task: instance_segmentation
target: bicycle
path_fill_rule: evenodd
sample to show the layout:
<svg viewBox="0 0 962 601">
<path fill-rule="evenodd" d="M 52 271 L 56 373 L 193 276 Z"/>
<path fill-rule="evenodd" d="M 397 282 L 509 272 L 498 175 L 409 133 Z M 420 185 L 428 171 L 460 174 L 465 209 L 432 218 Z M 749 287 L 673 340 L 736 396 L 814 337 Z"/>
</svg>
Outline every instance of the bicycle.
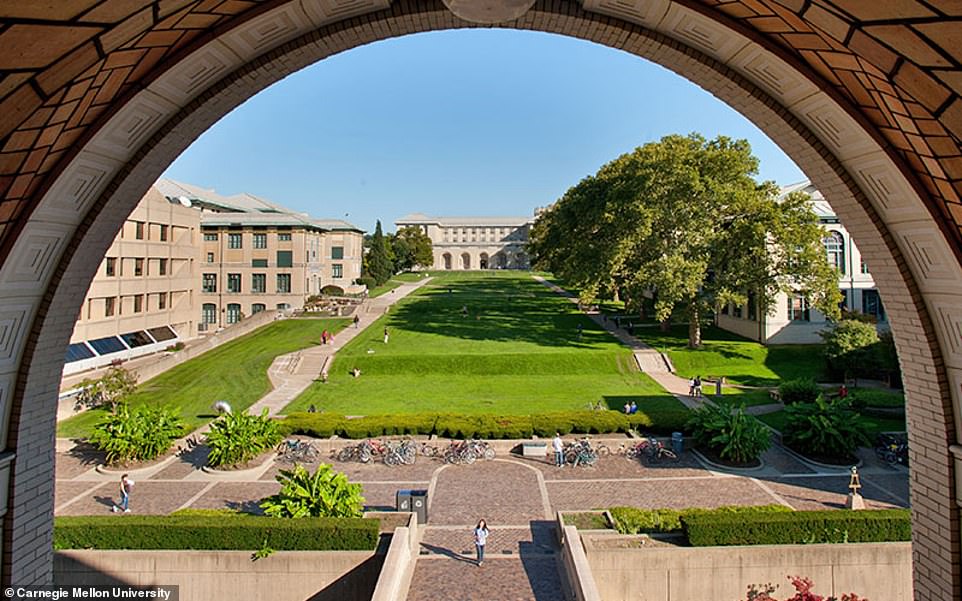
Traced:
<svg viewBox="0 0 962 601">
<path fill-rule="evenodd" d="M 445 463 L 452 464 L 472 464 L 478 459 L 478 455 L 475 449 L 470 446 L 467 441 L 457 441 L 449 444 L 443 454 L 443 459 Z"/>
<path fill-rule="evenodd" d="M 320 455 L 316 447 L 312 443 L 295 439 L 288 439 L 281 442 L 277 447 L 278 456 L 277 459 L 282 462 L 294 464 L 295 463 L 314 463 L 319 459 Z"/>
<path fill-rule="evenodd" d="M 875 452 L 878 457 L 890 465 L 900 464 L 908 466 L 908 443 L 903 437 L 887 434 L 879 434 L 876 441 Z"/>
<path fill-rule="evenodd" d="M 673 461 L 677 461 L 679 456 L 669 449 L 659 440 L 652 438 L 648 438 L 639 443 L 640 449 L 646 458 L 651 462 L 656 462 L 665 459 Z"/>
<path fill-rule="evenodd" d="M 575 466 L 582 466 L 591 467 L 598 461 L 598 453 L 593 449 L 589 440 L 585 438 L 578 441 L 568 443 L 565 447 L 564 456 L 565 463 Z"/>
</svg>

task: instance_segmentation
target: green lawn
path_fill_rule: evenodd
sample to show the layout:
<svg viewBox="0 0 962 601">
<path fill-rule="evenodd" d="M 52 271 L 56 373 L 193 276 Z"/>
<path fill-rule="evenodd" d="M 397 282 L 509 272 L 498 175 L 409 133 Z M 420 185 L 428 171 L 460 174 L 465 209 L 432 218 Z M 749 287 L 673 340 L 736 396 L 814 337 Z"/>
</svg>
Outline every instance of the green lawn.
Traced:
<svg viewBox="0 0 962 601">
<path fill-rule="evenodd" d="M 348 324 L 348 319 L 291 319 L 276 321 L 247 335 L 222 345 L 197 358 L 185 362 L 141 385 L 131 399 L 131 405 L 159 404 L 177 408 L 190 429 L 194 429 L 214 418 L 211 412 L 211 404 L 218 400 L 227 400 L 235 410 L 244 410 L 272 389 L 266 372 L 275 357 L 317 344 L 322 330 L 340 331 Z M 58 437 L 81 437 L 89 434 L 93 426 L 103 415 L 103 410 L 95 409 L 80 414 L 58 424 Z"/>
<path fill-rule="evenodd" d="M 518 414 L 587 408 L 588 404 L 599 400 L 616 410 L 634 399 L 642 411 L 677 410 L 683 406 L 637 369 L 630 353 L 571 304 L 522 272 L 435 273 L 435 279 L 401 302 L 338 353 L 327 383 L 316 383 L 285 409 L 285 413 L 304 410 L 313 404 L 320 410 L 353 415 L 438 411 L 471 414 L 487 413 Z M 349 372 L 357 366 L 363 375 L 354 379 Z M 389 344 L 382 342 L 385 326 L 389 332 Z M 578 325 L 584 330 L 579 338 Z"/>
<path fill-rule="evenodd" d="M 906 431 L 906 424 L 904 419 L 898 418 L 884 418 L 862 415 L 862 419 L 868 427 L 868 433 L 870 440 L 874 441 L 879 432 Z M 779 431 L 783 431 L 787 424 L 787 416 L 783 410 L 777 412 L 756 416 L 762 421 L 773 428 Z"/>
<path fill-rule="evenodd" d="M 725 400 L 736 406 L 743 404 L 747 407 L 771 404 L 774 402 L 771 398 L 767 389 L 761 389 L 749 390 L 726 387 L 722 389 Z M 703 387 L 707 393 L 713 393 L 713 389 L 709 390 Z"/>
<path fill-rule="evenodd" d="M 662 332 L 657 328 L 647 328 L 636 330 L 636 334 L 653 347 L 663 351 L 667 350 L 679 376 L 688 378 L 698 375 L 712 378 L 723 375 L 733 383 L 754 386 L 776 386 L 780 381 L 801 378 L 822 378 L 824 364 L 819 345 L 774 345 L 766 346 L 712 326 L 702 328 L 703 347 L 695 350 L 687 348 L 688 330 L 686 325 L 672 327 L 668 333 Z"/>
</svg>

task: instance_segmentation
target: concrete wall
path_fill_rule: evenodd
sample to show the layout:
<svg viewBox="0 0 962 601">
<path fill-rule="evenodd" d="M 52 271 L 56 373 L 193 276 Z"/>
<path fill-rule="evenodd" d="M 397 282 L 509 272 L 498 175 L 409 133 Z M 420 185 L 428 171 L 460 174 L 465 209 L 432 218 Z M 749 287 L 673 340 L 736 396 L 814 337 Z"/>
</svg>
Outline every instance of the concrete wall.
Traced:
<svg viewBox="0 0 962 601">
<path fill-rule="evenodd" d="M 686 548 L 679 547 L 609 548 L 604 541 L 622 537 L 584 535 L 583 539 L 592 574 L 604 601 L 704 601 L 710 599 L 743 600 L 750 584 L 777 583 L 776 598 L 789 597 L 794 591 L 786 576 L 806 576 L 814 582 L 813 592 L 826 596 L 854 593 L 874 601 L 911 601 L 913 593 L 912 576 L 912 553 L 910 543 L 881 543 L 753 546 Z"/>
<path fill-rule="evenodd" d="M 123 583 L 134 585 L 179 585 L 180 601 L 209 601 L 221 599 L 269 599 L 273 601 L 365 601 L 370 600 L 384 556 L 362 551 L 280 551 L 255 562 L 248 551 L 117 551 L 70 550 L 54 552 L 54 583 L 58 585 L 106 585 Z"/>
</svg>

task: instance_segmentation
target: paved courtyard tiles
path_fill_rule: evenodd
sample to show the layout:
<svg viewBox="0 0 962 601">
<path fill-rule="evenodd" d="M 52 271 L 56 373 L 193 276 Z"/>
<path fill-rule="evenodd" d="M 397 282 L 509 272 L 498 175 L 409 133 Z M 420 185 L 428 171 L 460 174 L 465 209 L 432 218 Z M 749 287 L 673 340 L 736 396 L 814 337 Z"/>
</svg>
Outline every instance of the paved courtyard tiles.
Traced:
<svg viewBox="0 0 962 601">
<path fill-rule="evenodd" d="M 429 486 L 429 481 L 415 482 L 390 481 L 392 482 L 362 482 L 362 495 L 365 500 L 365 507 L 369 510 L 391 510 L 395 509 L 396 503 L 396 494 L 398 490 L 405 489 L 419 489 L 426 490 Z"/>
<path fill-rule="evenodd" d="M 438 525 L 463 525 L 476 523 L 479 518 L 483 518 L 493 524 L 526 524 L 530 521 L 548 519 L 537 471 L 513 461 L 497 459 L 493 461 L 481 461 L 469 466 L 455 465 L 446 466 L 437 473 L 436 484 L 429 499 L 430 523 Z"/>
<path fill-rule="evenodd" d="M 836 509 L 844 507 L 850 479 L 848 475 L 819 476 L 774 479 L 766 481 L 767 485 L 796 510 L 809 510 Z M 880 509 L 906 506 L 903 502 L 876 486 L 863 485 L 861 492 L 869 509 Z"/>
<path fill-rule="evenodd" d="M 574 466 L 556 467 L 553 463 L 537 460 L 523 460 L 525 463 L 541 471 L 545 481 L 583 479 L 625 479 L 675 477 L 696 477 L 711 476 L 709 470 L 702 466 L 691 453 L 683 453 L 678 461 L 670 462 L 666 461 L 653 463 L 639 460 L 630 460 L 616 456 L 601 459 L 592 467 Z"/>
<path fill-rule="evenodd" d="M 215 483 L 204 491 L 204 493 L 190 504 L 190 508 L 207 509 L 215 509 L 228 508 L 256 512 L 260 512 L 258 505 L 260 499 L 277 493 L 281 487 L 278 483 L 262 482 L 221 482 Z M 202 490 L 205 485 L 201 482 Z"/>
<path fill-rule="evenodd" d="M 520 557 L 488 557 L 481 568 L 471 562 L 445 556 L 434 556 L 419 559 L 409 590 L 408 601 L 556 601 L 565 599 L 560 584 L 559 569 L 554 555 L 525 554 Z"/>
<path fill-rule="evenodd" d="M 204 488 L 205 484 L 201 482 L 159 482 L 147 480 L 136 480 L 130 501 L 131 512 L 141 514 L 168 514 L 176 510 Z M 96 515 L 109 512 L 113 504 L 119 502 L 119 485 L 115 482 L 110 482 L 105 485 L 101 482 L 89 482 L 90 493 L 67 506 L 57 510 L 57 515 Z M 59 481 L 57 485 L 58 490 L 64 483 Z"/>
<path fill-rule="evenodd" d="M 646 480 L 575 480 L 546 482 L 552 510 L 586 510 L 604 508 L 612 506 L 633 506 L 645 508 L 677 508 L 700 507 L 710 508 L 728 505 L 766 505 L 780 502 L 751 479 L 739 477 L 703 477 L 699 478 L 654 478 Z"/>
<path fill-rule="evenodd" d="M 490 534 L 487 540 L 486 554 L 513 554 L 534 553 L 551 554 L 557 552 L 557 537 L 554 521 L 532 521 L 527 527 L 489 523 Z M 474 556 L 473 532 L 474 524 L 455 527 L 454 526 L 438 527 L 428 526 L 422 535 L 420 556 L 455 553 Z"/>
<path fill-rule="evenodd" d="M 60 514 L 60 508 L 73 501 L 82 495 L 88 497 L 97 494 L 103 494 L 109 489 L 111 492 L 117 488 L 117 483 L 107 483 L 93 484 L 89 482 L 78 481 L 74 482 L 61 480 L 56 482 L 55 491 L 55 511 Z"/>
</svg>

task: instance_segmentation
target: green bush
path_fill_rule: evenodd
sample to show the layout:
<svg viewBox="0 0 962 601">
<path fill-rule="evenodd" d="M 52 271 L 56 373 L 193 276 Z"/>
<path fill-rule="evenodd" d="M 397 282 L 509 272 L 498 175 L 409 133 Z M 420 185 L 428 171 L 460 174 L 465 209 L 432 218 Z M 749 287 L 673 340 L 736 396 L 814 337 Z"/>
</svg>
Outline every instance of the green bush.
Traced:
<svg viewBox="0 0 962 601">
<path fill-rule="evenodd" d="M 375 278 L 366 275 L 360 277 L 355 280 L 356 284 L 361 285 L 365 285 L 369 291 L 374 289 L 377 285 Z"/>
<path fill-rule="evenodd" d="M 820 397 L 815 402 L 791 405 L 785 408 L 786 425 L 782 432 L 784 443 L 807 456 L 843 459 L 850 457 L 858 446 L 869 445 L 866 426 L 856 411 L 852 409 L 850 400 L 838 398 L 830 400 Z"/>
<path fill-rule="evenodd" d="M 807 403 L 814 402 L 822 392 L 821 388 L 818 385 L 813 379 L 795 379 L 781 382 L 778 388 L 779 394 L 783 403 L 787 405 L 798 403 Z"/>
<path fill-rule="evenodd" d="M 740 513 L 736 514 L 708 513 L 682 516 L 681 523 L 691 545 L 700 546 L 781 544 L 908 541 L 911 537 L 911 519 L 909 510 L 892 509 L 886 510 L 841 511 L 836 510 L 800 511 L 785 513 Z"/>
<path fill-rule="evenodd" d="M 335 471 L 330 465 L 321 463 L 313 474 L 301 465 L 296 465 L 290 470 L 281 470 L 276 479 L 281 485 L 280 493 L 261 500 L 260 505 L 268 516 L 293 518 L 314 517 L 362 517 L 364 500 L 361 495 L 362 485 L 350 483 L 345 474 Z"/>
<path fill-rule="evenodd" d="M 296 520 L 242 514 L 216 515 L 196 515 L 149 516 L 145 515 L 56 517 L 54 527 L 54 549 L 69 549 L 259 550 L 266 545 L 277 550 L 374 550 L 379 536 L 379 521 L 375 519 L 343 518 L 308 518 Z"/>
<path fill-rule="evenodd" d="M 851 400 L 853 407 L 897 408 L 904 408 L 905 404 L 904 394 L 890 392 L 883 390 L 878 390 L 859 388 L 848 391 L 848 396 Z"/>
<path fill-rule="evenodd" d="M 205 435 L 210 451 L 207 462 L 213 467 L 242 465 L 274 447 L 282 438 L 276 421 L 269 418 L 265 408 L 260 416 L 240 412 L 226 414 L 212 423 L 209 432 Z"/>
<path fill-rule="evenodd" d="M 114 411 L 106 415 L 95 425 L 90 440 L 99 449 L 106 453 L 106 463 L 111 464 L 124 464 L 136 461 L 147 461 L 157 458 L 168 450 L 173 442 L 183 434 L 182 422 L 171 410 L 161 407 L 140 406 L 132 410 L 127 402 L 119 402 Z"/>
<path fill-rule="evenodd" d="M 753 417 L 746 414 L 743 406 L 736 408 L 722 403 L 717 405 L 706 405 L 693 411 L 687 425 L 692 432 L 696 445 L 708 449 L 723 459 L 737 463 L 750 463 L 756 461 L 760 455 L 771 446 L 771 436 L 769 430 Z"/>
<path fill-rule="evenodd" d="M 678 532 L 682 530 L 681 518 L 684 516 L 719 513 L 724 515 L 754 513 L 789 512 L 794 511 L 783 505 L 765 505 L 763 506 L 726 506 L 713 509 L 694 508 L 678 509 L 644 509 L 632 507 L 611 507 L 609 511 L 614 521 L 615 528 L 622 534 L 657 533 Z"/>
<path fill-rule="evenodd" d="M 337 433 L 345 418 L 338 414 L 298 412 L 288 415 L 285 419 L 277 420 L 279 432 L 284 436 L 289 436 L 293 434 L 301 434 L 318 438 L 328 438 Z"/>
</svg>

